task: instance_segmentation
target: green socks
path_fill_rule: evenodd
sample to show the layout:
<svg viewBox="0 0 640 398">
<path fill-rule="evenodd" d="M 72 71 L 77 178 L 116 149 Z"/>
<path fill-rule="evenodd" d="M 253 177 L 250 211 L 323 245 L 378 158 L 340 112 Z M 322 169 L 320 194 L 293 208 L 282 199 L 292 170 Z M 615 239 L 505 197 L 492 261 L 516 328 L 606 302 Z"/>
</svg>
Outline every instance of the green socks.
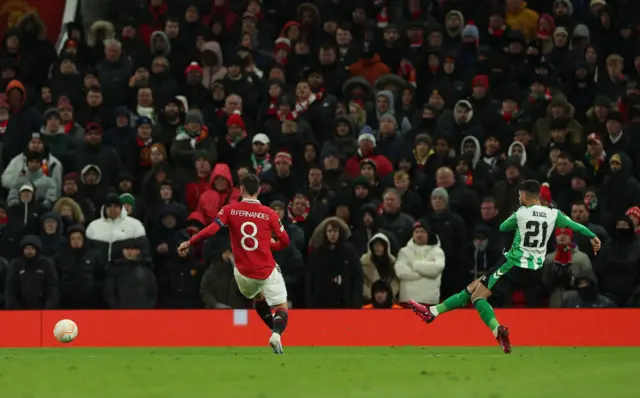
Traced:
<svg viewBox="0 0 640 398">
<path fill-rule="evenodd" d="M 474 306 L 478 312 L 482 320 L 486 325 L 495 335 L 496 331 L 499 326 L 499 322 L 497 320 L 493 309 L 486 299 L 482 298 L 478 299 L 474 302 Z"/>
<path fill-rule="evenodd" d="M 471 295 L 466 288 L 459 293 L 453 295 L 440 304 L 437 305 L 430 308 L 431 312 L 436 316 L 451 310 L 462 308 L 468 305 Z"/>
</svg>

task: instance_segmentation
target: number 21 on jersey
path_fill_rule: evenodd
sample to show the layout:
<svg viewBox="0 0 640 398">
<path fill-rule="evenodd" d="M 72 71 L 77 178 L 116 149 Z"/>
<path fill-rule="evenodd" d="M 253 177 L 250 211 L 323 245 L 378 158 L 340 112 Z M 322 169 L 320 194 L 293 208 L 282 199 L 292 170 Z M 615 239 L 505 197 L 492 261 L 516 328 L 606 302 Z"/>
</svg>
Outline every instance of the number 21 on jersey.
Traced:
<svg viewBox="0 0 640 398">
<path fill-rule="evenodd" d="M 542 222 L 531 220 L 533 221 L 528 221 L 525 225 L 526 231 L 524 237 L 524 241 L 522 245 L 528 248 L 540 248 L 545 247 L 547 242 L 548 224 L 547 222 Z"/>
</svg>

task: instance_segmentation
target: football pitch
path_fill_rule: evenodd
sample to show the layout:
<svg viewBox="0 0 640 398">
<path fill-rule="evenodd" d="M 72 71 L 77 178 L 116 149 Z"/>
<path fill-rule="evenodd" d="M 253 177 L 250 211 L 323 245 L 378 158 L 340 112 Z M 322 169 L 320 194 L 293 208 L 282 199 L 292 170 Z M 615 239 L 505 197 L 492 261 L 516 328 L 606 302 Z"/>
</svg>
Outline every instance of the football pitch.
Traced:
<svg viewBox="0 0 640 398">
<path fill-rule="evenodd" d="M 498 346 L 491 348 L 436 348 L 408 347 L 366 348 L 338 347 L 285 347 L 285 355 L 275 355 L 267 348 L 121 348 L 3 349 L 0 367 L 0 396 L 10 398 L 232 398 L 421 398 L 426 397 L 449 398 L 556 398 L 640 398 L 640 348 L 545 348 L 515 347 L 513 354 L 505 355 Z"/>
</svg>

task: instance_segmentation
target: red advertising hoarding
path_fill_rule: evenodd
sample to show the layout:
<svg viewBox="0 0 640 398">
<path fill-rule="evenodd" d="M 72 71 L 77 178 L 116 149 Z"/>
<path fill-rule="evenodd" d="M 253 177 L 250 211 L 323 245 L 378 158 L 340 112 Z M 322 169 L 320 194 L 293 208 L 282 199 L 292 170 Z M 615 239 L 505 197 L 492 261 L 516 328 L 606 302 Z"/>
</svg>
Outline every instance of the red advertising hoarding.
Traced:
<svg viewBox="0 0 640 398">
<path fill-rule="evenodd" d="M 53 338 L 53 327 L 58 320 L 67 318 L 75 321 L 79 329 L 78 339 L 69 345 L 81 347 L 153 347 L 202 346 L 263 346 L 268 332 L 254 311 L 236 310 L 151 310 L 105 311 L 0 311 L 0 347 L 57 347 L 62 345 Z M 291 310 L 290 323 L 285 333 L 286 346 L 494 346 L 495 341 L 474 310 L 460 310 L 444 315 L 431 325 L 425 325 L 410 310 Z M 497 317 L 511 329 L 513 345 L 520 346 L 640 346 L 640 309 L 572 310 L 514 310 L 497 310 Z"/>
</svg>

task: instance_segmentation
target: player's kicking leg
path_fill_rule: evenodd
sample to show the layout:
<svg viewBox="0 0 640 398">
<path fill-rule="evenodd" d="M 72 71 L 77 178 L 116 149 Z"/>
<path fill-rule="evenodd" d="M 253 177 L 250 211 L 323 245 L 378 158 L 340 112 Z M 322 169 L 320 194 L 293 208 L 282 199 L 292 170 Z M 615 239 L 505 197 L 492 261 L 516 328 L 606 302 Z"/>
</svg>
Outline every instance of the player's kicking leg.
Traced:
<svg viewBox="0 0 640 398">
<path fill-rule="evenodd" d="M 266 300 L 266 302 L 273 310 L 273 321 L 272 334 L 270 338 L 269 343 L 275 354 L 283 354 L 282 337 L 288 323 L 288 315 L 287 292 L 284 280 L 278 266 L 277 265 L 273 272 L 263 285 L 261 290 Z"/>
<path fill-rule="evenodd" d="M 267 303 L 261 292 L 255 297 L 253 298 L 254 302 L 254 307 L 257 313 L 262 320 L 269 329 L 269 330 L 273 330 L 273 315 L 270 307 Z"/>
<path fill-rule="evenodd" d="M 480 279 L 474 281 L 462 291 L 448 298 L 440 304 L 428 307 L 411 300 L 408 303 L 409 307 L 426 323 L 430 323 L 434 321 L 438 315 L 459 308 L 465 307 L 469 304 L 472 293 L 475 288 L 480 281 Z"/>
</svg>

